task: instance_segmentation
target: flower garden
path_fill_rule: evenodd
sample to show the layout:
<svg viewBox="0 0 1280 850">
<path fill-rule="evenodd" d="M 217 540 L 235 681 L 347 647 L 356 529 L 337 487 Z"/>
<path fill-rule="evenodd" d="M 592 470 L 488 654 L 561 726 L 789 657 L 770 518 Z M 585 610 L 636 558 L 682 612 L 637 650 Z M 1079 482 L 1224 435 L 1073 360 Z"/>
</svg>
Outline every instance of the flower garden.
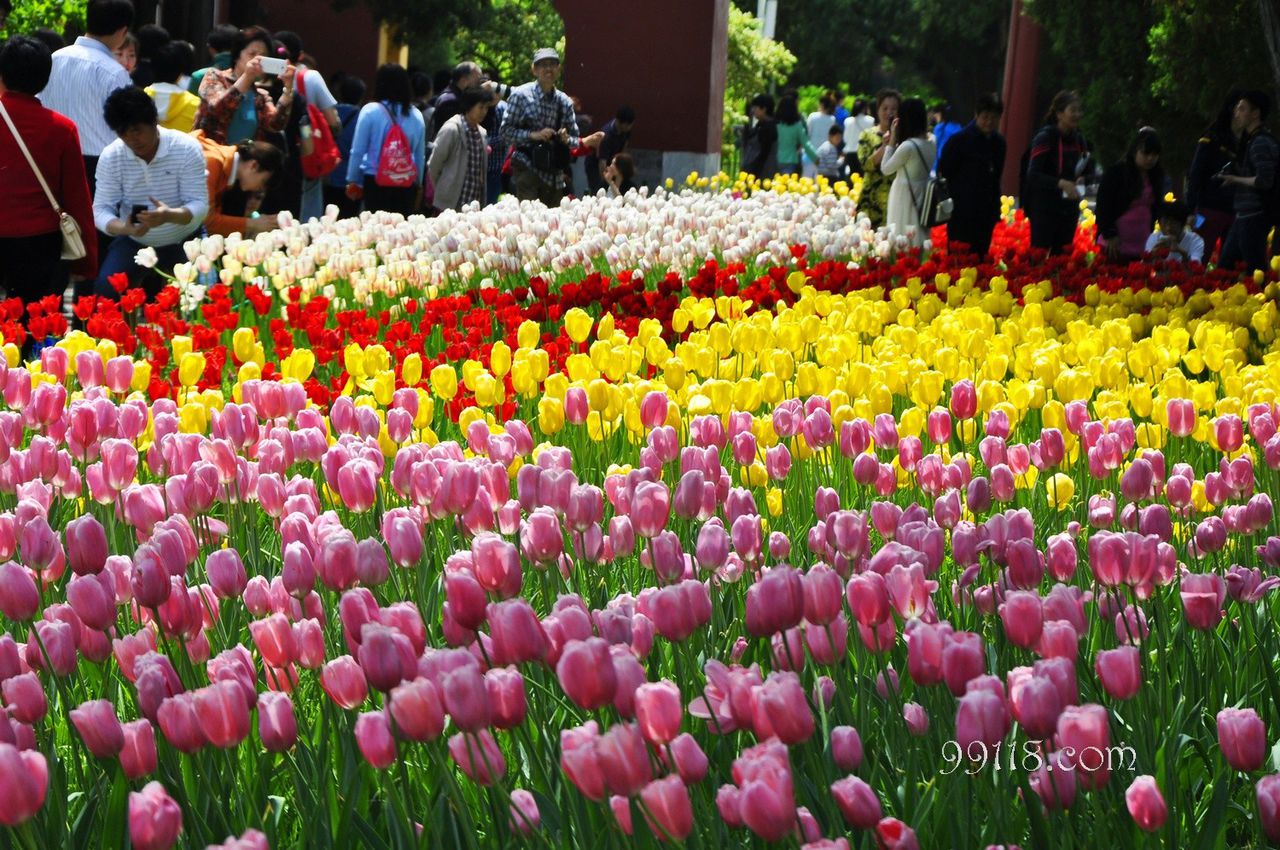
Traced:
<svg viewBox="0 0 1280 850">
<path fill-rule="evenodd" d="M 34 336 L 61 338 L 21 364 L 22 317 L 3 305 L 0 425 L 0 687 L 7 716 L 0 724 L 3 841 L 10 847 L 204 848 L 770 846 L 820 848 L 1122 847 L 1237 848 L 1280 842 L 1280 576 L 1280 406 L 1277 283 L 1214 272 L 1094 263 L 1087 219 L 1070 257 L 1032 257 L 1020 213 L 997 227 L 994 264 L 948 254 L 900 254 L 868 228 L 848 195 L 801 181 L 763 189 L 716 179 L 671 191 L 569 202 L 557 211 L 513 203 L 429 220 L 381 216 L 290 225 L 252 240 L 197 240 L 157 303 L 80 301 L 86 332 L 69 332 L 55 304 L 29 322 Z"/>
</svg>

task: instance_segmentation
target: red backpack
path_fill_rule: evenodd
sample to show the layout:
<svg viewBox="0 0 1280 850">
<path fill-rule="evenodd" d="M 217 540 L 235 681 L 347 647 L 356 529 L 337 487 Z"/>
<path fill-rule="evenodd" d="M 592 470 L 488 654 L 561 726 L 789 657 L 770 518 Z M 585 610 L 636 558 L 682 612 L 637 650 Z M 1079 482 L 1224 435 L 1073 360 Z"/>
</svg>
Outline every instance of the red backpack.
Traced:
<svg viewBox="0 0 1280 850">
<path fill-rule="evenodd" d="M 388 109 L 391 125 L 382 143 L 375 181 L 378 186 L 393 188 L 407 188 L 416 185 L 418 172 L 409 142 L 404 132 L 395 119 L 395 115 Z"/>
<path fill-rule="evenodd" d="M 328 175 L 338 167 L 342 157 L 329 125 L 321 110 L 313 104 L 307 103 L 304 127 L 310 127 L 309 135 L 306 129 L 302 130 L 302 152 L 300 163 L 304 176 L 309 179 L 318 180 Z M 306 97 L 305 84 L 306 70 L 298 75 L 297 80 L 299 92 L 305 101 Z M 309 140 L 311 150 L 306 149 Z"/>
</svg>

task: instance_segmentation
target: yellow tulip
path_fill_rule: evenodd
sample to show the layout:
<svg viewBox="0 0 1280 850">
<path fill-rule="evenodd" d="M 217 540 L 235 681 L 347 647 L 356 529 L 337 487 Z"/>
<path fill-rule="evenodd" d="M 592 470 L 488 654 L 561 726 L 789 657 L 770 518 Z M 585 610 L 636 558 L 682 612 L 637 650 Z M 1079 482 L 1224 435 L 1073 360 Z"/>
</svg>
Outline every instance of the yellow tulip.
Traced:
<svg viewBox="0 0 1280 850">
<path fill-rule="evenodd" d="M 564 426 L 564 408 L 559 398 L 544 396 L 538 402 L 538 427 L 543 434 L 550 436 L 557 434 Z"/>
<path fill-rule="evenodd" d="M 253 329 L 245 327 L 239 327 L 233 334 L 233 352 L 236 359 L 242 363 L 252 359 L 254 347 L 256 340 Z"/>
<path fill-rule="evenodd" d="M 508 345 L 501 340 L 494 343 L 491 350 L 490 367 L 494 376 L 502 378 L 510 371 L 512 363 L 512 352 Z"/>
<path fill-rule="evenodd" d="M 187 387 L 194 386 L 203 375 L 205 368 L 205 358 L 202 353 L 188 351 L 182 355 L 179 361 L 179 379 L 182 386 Z"/>
<path fill-rule="evenodd" d="M 590 315 L 580 308 L 574 307 L 567 311 L 563 317 L 563 324 L 568 335 L 573 342 L 579 344 L 585 341 L 590 334 L 592 326 L 594 323 Z"/>
<path fill-rule="evenodd" d="M 416 352 L 412 352 L 405 357 L 402 366 L 402 379 L 405 385 L 411 387 L 415 387 L 421 382 L 423 365 L 421 355 Z"/>
<path fill-rule="evenodd" d="M 517 340 L 518 344 L 521 348 L 532 349 L 538 347 L 541 339 L 541 331 L 539 325 L 535 322 L 531 320 L 524 320 L 519 326 L 517 332 Z"/>
<path fill-rule="evenodd" d="M 447 364 L 441 364 L 434 367 L 430 374 L 430 385 L 436 396 L 446 401 L 450 401 L 457 395 L 458 387 L 458 381 L 456 372 L 452 366 Z"/>
</svg>

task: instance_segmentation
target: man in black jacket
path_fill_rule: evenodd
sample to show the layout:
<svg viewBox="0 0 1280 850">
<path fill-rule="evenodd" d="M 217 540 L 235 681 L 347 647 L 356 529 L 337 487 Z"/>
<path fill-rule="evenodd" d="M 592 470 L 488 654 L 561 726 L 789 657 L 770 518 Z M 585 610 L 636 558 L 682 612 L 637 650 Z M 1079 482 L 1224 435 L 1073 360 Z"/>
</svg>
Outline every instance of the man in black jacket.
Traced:
<svg viewBox="0 0 1280 850">
<path fill-rule="evenodd" d="M 947 224 L 949 245 L 964 244 L 981 258 L 989 252 L 993 229 L 1000 216 L 1001 206 L 1000 182 L 1006 155 L 1006 141 L 997 131 L 1003 107 L 998 94 L 983 94 L 978 100 L 974 121 L 949 138 L 941 153 L 937 167 L 938 176 L 947 179 L 954 205 L 952 216 Z"/>
<path fill-rule="evenodd" d="M 1240 155 L 1230 173 L 1221 175 L 1222 184 L 1234 191 L 1234 207 L 1236 218 L 1229 230 L 1221 252 L 1220 267 L 1231 268 L 1243 260 L 1249 270 L 1265 269 L 1267 237 L 1275 220 L 1274 195 L 1280 152 L 1276 139 L 1263 124 L 1270 109 L 1270 97 L 1261 91 L 1245 91 L 1234 111 L 1233 128 L 1240 136 Z"/>
</svg>

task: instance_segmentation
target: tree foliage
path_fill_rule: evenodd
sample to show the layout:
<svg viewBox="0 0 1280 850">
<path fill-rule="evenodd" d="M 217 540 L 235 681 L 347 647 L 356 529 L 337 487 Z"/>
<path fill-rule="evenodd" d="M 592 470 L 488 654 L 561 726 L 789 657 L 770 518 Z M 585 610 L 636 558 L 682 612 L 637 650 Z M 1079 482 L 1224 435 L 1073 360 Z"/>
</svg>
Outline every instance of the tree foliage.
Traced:
<svg viewBox="0 0 1280 850">
<path fill-rule="evenodd" d="M 788 77 L 798 59 L 782 42 L 764 38 L 759 21 L 754 15 L 736 7 L 730 7 L 729 14 L 725 101 L 724 137 L 726 148 L 732 144 L 734 129 L 744 123 L 746 104 L 750 99 L 783 83 Z"/>
<path fill-rule="evenodd" d="M 5 26 L 0 28 L 0 38 L 23 33 L 28 33 L 39 28 L 49 28 L 61 33 L 68 25 L 83 26 L 87 0 L 17 0 Z"/>
<path fill-rule="evenodd" d="M 391 26 L 404 43 L 412 44 L 416 41 L 433 41 L 444 38 L 451 38 L 459 29 L 479 26 L 493 10 L 493 0 L 332 0 L 332 6 L 340 10 L 362 5 L 369 9 L 375 18 Z"/>
<path fill-rule="evenodd" d="M 495 72 L 502 81 L 515 84 L 527 81 L 531 56 L 537 48 L 550 46 L 557 47 L 564 54 L 566 47 L 563 21 L 550 0 L 492 0 L 492 8 L 478 25 L 460 30 L 450 41 L 453 54 L 457 60 L 470 59 Z"/>
<path fill-rule="evenodd" d="M 1008 15 L 1008 0 L 971 0 L 965 3 L 940 0 L 779 0 L 776 37 L 797 50 L 798 58 L 789 82 L 796 85 L 813 84 L 832 86 L 846 80 L 857 91 L 872 92 L 888 84 L 904 90 L 931 92 L 933 97 L 945 99 L 966 115 L 979 92 L 995 88 L 1001 74 Z M 742 9 L 754 8 L 754 0 L 734 0 Z"/>
</svg>

